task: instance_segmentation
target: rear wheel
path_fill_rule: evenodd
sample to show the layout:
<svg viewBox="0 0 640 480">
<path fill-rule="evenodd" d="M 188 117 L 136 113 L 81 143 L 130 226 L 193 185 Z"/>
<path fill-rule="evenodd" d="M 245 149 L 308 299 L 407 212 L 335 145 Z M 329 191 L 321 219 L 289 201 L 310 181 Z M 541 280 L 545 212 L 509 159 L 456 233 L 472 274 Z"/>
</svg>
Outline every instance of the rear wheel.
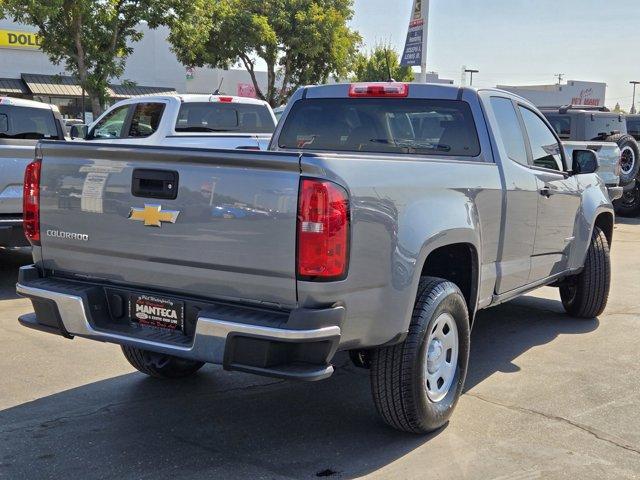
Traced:
<svg viewBox="0 0 640 480">
<path fill-rule="evenodd" d="M 462 392 L 468 364 L 470 335 L 468 312 L 464 297 L 455 284 L 438 278 L 425 277 L 421 281 L 408 335 L 403 343 L 373 350 L 371 361 L 371 379 L 372 393 L 377 410 L 387 424 L 399 430 L 414 433 L 425 433 L 433 431 L 446 424 Z"/>
<path fill-rule="evenodd" d="M 563 305 L 567 313 L 574 317 L 591 319 L 600 315 L 606 307 L 610 288 L 610 261 L 608 241 L 603 231 L 599 227 L 594 228 L 583 271 L 579 274 L 565 279 L 560 289 L 560 293 Z"/>
<path fill-rule="evenodd" d="M 153 352 L 129 346 L 123 346 L 121 347 L 125 357 L 133 367 L 142 373 L 156 378 L 169 379 L 174 379 L 183 378 L 191 375 L 198 371 L 205 363 L 192 361 L 168 355 Z"/>
</svg>

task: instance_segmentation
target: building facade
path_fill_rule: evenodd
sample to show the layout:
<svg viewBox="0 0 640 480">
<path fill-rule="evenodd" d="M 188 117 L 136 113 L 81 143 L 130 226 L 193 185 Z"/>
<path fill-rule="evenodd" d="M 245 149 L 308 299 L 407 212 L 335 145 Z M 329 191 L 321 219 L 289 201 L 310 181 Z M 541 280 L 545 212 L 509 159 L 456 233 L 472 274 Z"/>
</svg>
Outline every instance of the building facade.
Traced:
<svg viewBox="0 0 640 480">
<path fill-rule="evenodd" d="M 133 52 L 127 59 L 124 74 L 119 79 L 113 79 L 109 94 L 112 102 L 123 99 L 141 95 L 165 93 L 213 93 L 221 84 L 221 92 L 231 95 L 255 97 L 255 89 L 248 73 L 244 70 L 223 70 L 203 68 L 187 68 L 178 61 L 167 40 L 168 28 L 150 29 L 143 23 L 139 27 L 144 35 L 140 41 L 133 44 Z M 90 113 L 90 106 L 77 82 L 64 69 L 64 65 L 53 65 L 39 47 L 39 41 L 34 28 L 16 23 L 6 19 L 0 19 L 0 96 L 13 96 L 32 99 L 57 105 L 65 118 L 81 118 L 83 110 Z M 266 87 L 266 72 L 256 72 L 261 89 Z"/>
<path fill-rule="evenodd" d="M 606 94 L 606 83 L 569 80 L 566 84 L 519 86 L 498 85 L 498 88 L 511 92 L 529 100 L 538 107 L 555 107 L 571 105 L 604 106 Z"/>
</svg>

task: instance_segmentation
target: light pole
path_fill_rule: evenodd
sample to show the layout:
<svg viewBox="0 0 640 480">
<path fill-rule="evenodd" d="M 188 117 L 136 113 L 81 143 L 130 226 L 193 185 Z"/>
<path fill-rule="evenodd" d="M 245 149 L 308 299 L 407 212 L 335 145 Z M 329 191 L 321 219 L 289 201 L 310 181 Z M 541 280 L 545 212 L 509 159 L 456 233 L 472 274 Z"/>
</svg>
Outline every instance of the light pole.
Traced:
<svg viewBox="0 0 640 480">
<path fill-rule="evenodd" d="M 636 87 L 636 86 L 640 84 L 640 81 L 632 81 L 629 83 L 633 85 L 633 99 L 632 106 L 630 112 L 632 114 L 636 114 L 637 112 L 635 105 Z"/>
<path fill-rule="evenodd" d="M 474 73 L 479 73 L 479 70 L 473 69 L 465 69 L 465 73 L 470 73 L 470 86 L 474 85 L 473 84 L 473 77 Z"/>
</svg>

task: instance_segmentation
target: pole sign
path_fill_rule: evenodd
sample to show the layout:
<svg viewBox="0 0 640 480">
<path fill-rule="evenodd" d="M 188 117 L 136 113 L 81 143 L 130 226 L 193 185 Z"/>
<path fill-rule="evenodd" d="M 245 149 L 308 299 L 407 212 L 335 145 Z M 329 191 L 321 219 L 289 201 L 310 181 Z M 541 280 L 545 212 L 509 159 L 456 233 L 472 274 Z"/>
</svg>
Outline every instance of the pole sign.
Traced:
<svg viewBox="0 0 640 480">
<path fill-rule="evenodd" d="M 35 50 L 40 49 L 41 39 L 35 33 L 22 31 L 4 30 L 0 29 L 0 48 L 11 48 Z"/>
<path fill-rule="evenodd" d="M 427 18 L 428 4 L 429 0 L 413 0 L 413 6 L 408 31 L 405 47 L 401 62 L 401 66 L 422 66 L 425 62 L 423 61 L 426 54 L 426 40 L 428 20 Z"/>
</svg>

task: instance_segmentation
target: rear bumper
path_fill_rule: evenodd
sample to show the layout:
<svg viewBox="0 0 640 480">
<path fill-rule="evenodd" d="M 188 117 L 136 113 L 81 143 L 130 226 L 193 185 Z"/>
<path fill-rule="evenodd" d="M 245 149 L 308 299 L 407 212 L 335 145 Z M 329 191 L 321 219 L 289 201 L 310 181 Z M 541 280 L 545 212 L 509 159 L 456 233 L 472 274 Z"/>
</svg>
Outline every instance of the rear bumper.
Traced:
<svg viewBox="0 0 640 480">
<path fill-rule="evenodd" d="M 24 235 L 22 217 L 18 216 L 12 216 L 8 217 L 0 215 L 0 247 L 10 248 L 19 247 L 24 247 L 29 246 L 29 243 Z"/>
<path fill-rule="evenodd" d="M 173 332 L 141 327 L 137 325 L 109 322 L 104 300 L 104 287 L 54 279 L 39 278 L 38 270 L 34 266 L 21 267 L 17 289 L 18 293 L 32 300 L 35 312 L 18 318 L 23 326 L 72 338 L 76 336 L 112 343 L 131 346 L 197 361 L 220 364 L 229 370 L 238 370 L 267 376 L 312 381 L 327 378 L 334 372 L 330 363 L 339 345 L 345 311 L 342 306 L 318 310 L 297 309 L 287 313 L 264 311 L 254 308 L 212 304 L 198 313 L 194 334 L 189 337 Z"/>
</svg>

